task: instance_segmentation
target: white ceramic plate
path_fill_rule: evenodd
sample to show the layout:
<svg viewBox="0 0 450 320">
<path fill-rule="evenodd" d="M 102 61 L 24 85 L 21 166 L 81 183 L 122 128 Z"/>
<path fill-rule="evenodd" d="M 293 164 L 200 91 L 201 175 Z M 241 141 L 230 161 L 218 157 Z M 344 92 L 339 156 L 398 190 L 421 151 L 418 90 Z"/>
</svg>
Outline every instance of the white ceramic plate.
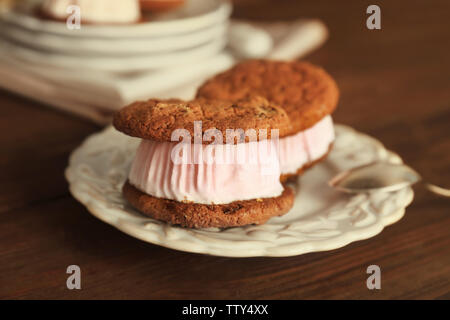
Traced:
<svg viewBox="0 0 450 320">
<path fill-rule="evenodd" d="M 129 167 L 139 140 L 123 135 L 110 127 L 99 133 L 91 136 L 77 149 L 72 153 L 66 175 L 72 195 L 86 206 L 94 216 L 128 234 L 141 240 L 177 250 L 221 256 L 238 257 L 267 256 L 292 256 L 317 251 L 336 249 L 354 241 L 370 238 L 381 232 L 384 227 L 397 221 L 404 215 L 405 207 L 413 200 L 413 192 L 410 187 L 396 192 L 352 195 L 341 194 L 327 186 L 327 180 L 340 170 L 377 160 L 402 162 L 398 156 L 388 151 L 376 140 L 368 136 L 361 134 L 346 126 L 336 125 L 337 137 L 332 151 L 326 160 L 305 173 L 301 178 L 300 192 L 296 196 L 295 205 L 287 215 L 270 219 L 266 224 L 224 229 L 189 229 L 173 226 L 144 216 L 128 205 L 121 193 L 121 188 L 127 177 Z"/>
<path fill-rule="evenodd" d="M 160 69 L 165 67 L 198 62 L 215 55 L 224 49 L 227 43 L 227 39 L 218 38 L 206 44 L 190 49 L 165 53 L 160 53 L 137 55 L 117 56 L 82 56 L 62 54 L 53 52 L 37 51 L 31 48 L 25 47 L 6 40 L 0 41 L 0 49 L 5 51 L 12 55 L 16 58 L 36 65 L 67 69 L 84 70 L 95 70 L 109 72 L 121 72 L 125 73 L 153 69 Z"/>
<path fill-rule="evenodd" d="M 125 25 L 82 25 L 81 29 L 77 30 L 71 30 L 67 28 L 65 23 L 47 20 L 43 20 L 35 16 L 34 12 L 36 5 L 41 0 L 33 0 L 26 3 L 22 10 L 15 10 L 4 15 L 2 19 L 8 22 L 30 30 L 38 30 L 42 32 L 58 34 L 69 36 L 114 38 L 121 37 L 131 38 L 132 37 L 160 37 L 177 34 L 187 34 L 225 21 L 229 16 L 231 12 L 231 5 L 228 1 L 222 0 L 190 0 L 183 6 L 179 9 L 157 16 L 148 22 Z"/>
<path fill-rule="evenodd" d="M 190 49 L 210 42 L 214 39 L 225 38 L 228 26 L 228 22 L 223 22 L 205 29 L 186 34 L 163 37 L 119 38 L 68 37 L 68 36 L 43 32 L 23 28 L 14 24 L 4 23 L 0 23 L 0 34 L 1 36 L 20 43 L 27 46 L 42 50 L 46 50 L 75 55 L 91 55 L 116 56 L 160 53 L 185 49 Z"/>
</svg>

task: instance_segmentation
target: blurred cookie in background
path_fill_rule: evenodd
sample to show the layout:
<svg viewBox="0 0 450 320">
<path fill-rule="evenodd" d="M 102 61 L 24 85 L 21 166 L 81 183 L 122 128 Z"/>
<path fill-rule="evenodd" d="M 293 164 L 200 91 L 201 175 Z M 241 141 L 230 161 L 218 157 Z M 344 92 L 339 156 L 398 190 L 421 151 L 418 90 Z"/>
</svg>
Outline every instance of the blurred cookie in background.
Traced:
<svg viewBox="0 0 450 320">
<path fill-rule="evenodd" d="M 143 11 L 152 12 L 163 12 L 178 8 L 179 7 L 183 5 L 187 1 L 183 0 L 140 0 L 140 4 Z"/>
<path fill-rule="evenodd" d="M 0 0 L 0 14 L 4 12 L 9 11 L 12 7 L 14 3 L 14 1 L 12 0 Z"/>
</svg>

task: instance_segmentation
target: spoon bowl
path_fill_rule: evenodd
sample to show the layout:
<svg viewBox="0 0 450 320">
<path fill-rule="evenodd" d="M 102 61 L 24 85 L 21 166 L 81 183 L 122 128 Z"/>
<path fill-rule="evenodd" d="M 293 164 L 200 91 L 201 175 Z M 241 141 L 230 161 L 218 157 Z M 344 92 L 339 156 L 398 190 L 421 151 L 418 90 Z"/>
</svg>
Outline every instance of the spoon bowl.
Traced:
<svg viewBox="0 0 450 320">
<path fill-rule="evenodd" d="M 419 182 L 421 180 L 421 176 L 414 170 L 408 166 L 403 164 L 397 164 L 385 162 L 374 162 L 369 164 L 350 169 L 342 172 L 338 174 L 329 181 L 329 185 L 341 191 L 349 193 L 355 193 L 379 191 L 388 192 L 396 191 Z"/>
</svg>

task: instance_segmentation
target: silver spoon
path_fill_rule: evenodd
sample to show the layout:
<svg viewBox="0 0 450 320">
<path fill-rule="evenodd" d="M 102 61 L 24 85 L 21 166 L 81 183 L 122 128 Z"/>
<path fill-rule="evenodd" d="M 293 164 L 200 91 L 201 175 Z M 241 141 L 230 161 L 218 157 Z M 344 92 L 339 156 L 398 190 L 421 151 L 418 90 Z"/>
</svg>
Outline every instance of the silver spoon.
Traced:
<svg viewBox="0 0 450 320">
<path fill-rule="evenodd" d="M 374 162 L 369 164 L 353 168 L 342 172 L 333 177 L 329 182 L 330 186 L 347 193 L 356 193 L 377 191 L 388 192 L 396 191 L 421 181 L 421 176 L 409 166 L 402 164 L 396 164 L 385 162 Z M 450 190 L 427 183 L 426 187 L 432 192 L 443 196 L 450 197 Z"/>
</svg>

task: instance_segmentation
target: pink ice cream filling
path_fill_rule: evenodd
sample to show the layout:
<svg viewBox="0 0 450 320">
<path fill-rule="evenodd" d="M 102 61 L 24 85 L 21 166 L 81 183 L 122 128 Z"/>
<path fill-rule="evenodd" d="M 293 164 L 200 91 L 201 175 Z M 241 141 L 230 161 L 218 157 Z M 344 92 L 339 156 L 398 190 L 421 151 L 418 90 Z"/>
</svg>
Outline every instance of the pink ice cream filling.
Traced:
<svg viewBox="0 0 450 320">
<path fill-rule="evenodd" d="M 229 144 L 219 145 L 188 144 L 175 142 L 159 142 L 143 139 L 138 148 L 129 176 L 129 182 L 138 189 L 154 197 L 205 204 L 224 204 L 240 200 L 246 200 L 279 196 L 284 190 L 279 180 L 280 170 L 278 155 L 275 142 L 268 140 L 233 145 Z"/>
<path fill-rule="evenodd" d="M 297 170 L 310 163 L 323 157 L 328 151 L 331 144 L 335 138 L 333 122 L 331 116 L 326 116 L 309 129 L 299 132 L 294 135 L 282 138 L 279 141 L 279 152 L 281 172 L 283 174 L 291 174 L 296 173 Z"/>
<path fill-rule="evenodd" d="M 295 173 L 301 167 L 325 155 L 334 139 L 334 131 L 331 117 L 327 116 L 312 127 L 297 134 L 279 139 L 278 146 L 275 140 L 265 140 L 249 143 L 216 145 L 190 144 L 175 142 L 160 142 L 149 140 L 142 140 L 137 150 L 129 175 L 129 182 L 139 190 L 154 197 L 167 199 L 183 202 L 190 202 L 204 204 L 227 204 L 235 201 L 277 197 L 284 191 L 279 179 L 281 174 Z"/>
</svg>

